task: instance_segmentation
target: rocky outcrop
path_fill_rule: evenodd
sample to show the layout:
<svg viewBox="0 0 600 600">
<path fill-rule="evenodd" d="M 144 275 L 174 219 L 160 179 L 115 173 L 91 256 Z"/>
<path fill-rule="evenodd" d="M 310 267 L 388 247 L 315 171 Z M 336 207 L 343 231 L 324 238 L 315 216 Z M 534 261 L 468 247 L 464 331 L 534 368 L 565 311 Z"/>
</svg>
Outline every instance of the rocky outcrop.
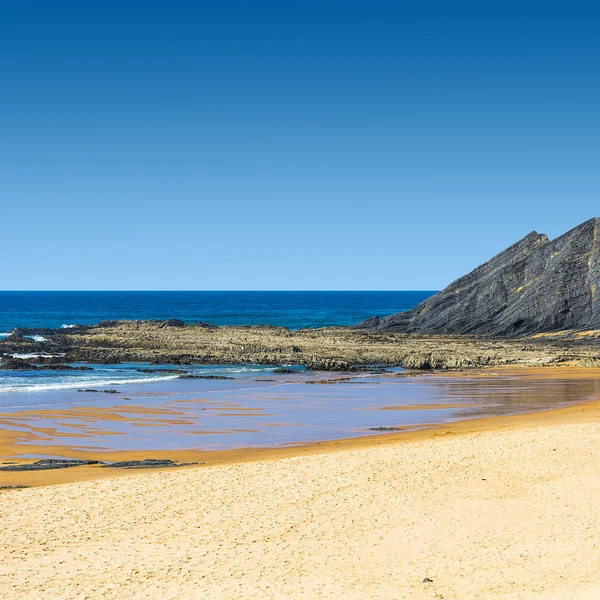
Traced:
<svg viewBox="0 0 600 600">
<path fill-rule="evenodd" d="M 169 319 L 167 320 L 162 322 L 160 326 L 163 328 L 167 328 L 171 327 L 180 328 L 185 327 L 185 323 L 183 321 L 176 319 Z"/>
<path fill-rule="evenodd" d="M 593 218 L 552 241 L 547 236 L 534 231 L 490 260 L 409 311 L 382 318 L 374 317 L 357 325 L 358 329 L 426 333 L 465 334 L 511 337 L 551 331 L 600 329 L 600 219 Z"/>
<path fill-rule="evenodd" d="M 79 466 L 103 464 L 97 460 L 62 459 L 43 459 L 30 463 L 24 463 L 0 467 L 0 471 L 37 471 L 61 469 Z"/>
<path fill-rule="evenodd" d="M 19 358 L 9 357 L 4 356 L 0 358 L 0 368 L 4 370 L 31 371 L 38 371 L 42 370 L 49 371 L 84 371 L 92 370 L 92 368 L 87 366 L 75 366 L 64 364 L 51 364 L 37 365 L 27 360 Z"/>
<path fill-rule="evenodd" d="M 63 329 L 57 330 L 36 348 L 35 352 L 52 354 L 15 358 L 13 346 L 17 343 L 0 339 L 0 359 L 4 365 L 17 370 L 28 370 L 56 365 L 57 371 L 72 363 L 111 364 L 122 362 L 143 362 L 171 366 L 167 369 L 144 367 L 147 371 L 158 370 L 184 376 L 189 370 L 174 365 L 211 364 L 305 365 L 309 369 L 323 371 L 364 371 L 365 365 L 402 366 L 409 369 L 452 369 L 519 364 L 533 366 L 574 364 L 596 366 L 600 363 L 600 332 L 568 332 L 552 333 L 526 340 L 480 336 L 461 336 L 391 332 L 385 330 L 334 328 L 291 331 L 285 328 L 262 327 L 162 327 L 162 322 L 119 321 L 106 326 L 96 325 L 78 332 L 65 334 Z M 32 351 L 24 347 L 19 352 Z"/>
</svg>

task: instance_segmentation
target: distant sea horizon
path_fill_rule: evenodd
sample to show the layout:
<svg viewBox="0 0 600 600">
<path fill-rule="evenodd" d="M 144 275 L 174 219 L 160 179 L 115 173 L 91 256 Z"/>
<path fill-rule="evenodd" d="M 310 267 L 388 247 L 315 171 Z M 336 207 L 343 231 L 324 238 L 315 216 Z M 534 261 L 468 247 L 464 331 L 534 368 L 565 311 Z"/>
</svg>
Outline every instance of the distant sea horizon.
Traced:
<svg viewBox="0 0 600 600">
<path fill-rule="evenodd" d="M 90 325 L 105 320 L 179 319 L 187 323 L 206 322 L 218 325 L 262 325 L 285 326 L 293 329 L 352 325 L 374 315 L 382 316 L 409 310 L 437 291 L 427 290 L 401 290 L 397 291 L 0 291 L 0 333 L 6 333 L 17 327 L 38 327 L 59 328 L 77 324 Z"/>
</svg>

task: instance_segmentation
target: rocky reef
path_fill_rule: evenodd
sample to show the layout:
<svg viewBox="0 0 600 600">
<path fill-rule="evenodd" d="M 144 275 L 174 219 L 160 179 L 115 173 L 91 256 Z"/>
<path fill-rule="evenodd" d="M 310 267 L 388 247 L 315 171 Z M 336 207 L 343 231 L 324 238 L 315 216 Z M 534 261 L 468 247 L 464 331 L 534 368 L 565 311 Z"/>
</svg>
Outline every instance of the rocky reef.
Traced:
<svg viewBox="0 0 600 600">
<path fill-rule="evenodd" d="M 402 366 L 408 369 L 453 369 L 520 364 L 530 366 L 573 364 L 585 366 L 600 366 L 600 332 L 587 334 L 564 333 L 513 339 L 501 339 L 481 336 L 410 334 L 381 330 L 338 328 L 308 329 L 295 331 L 280 327 L 219 327 L 191 324 L 166 325 L 160 321 L 111 321 L 72 330 L 46 330 L 43 342 L 35 342 L 35 355 L 29 338 L 0 340 L 0 358 L 4 364 L 18 369 L 57 364 L 88 363 L 116 364 L 122 362 L 144 362 L 174 365 L 209 364 L 270 364 L 285 369 L 287 365 L 304 365 L 310 369 L 324 371 L 356 371 L 371 365 Z M 27 359 L 15 359 L 11 353 L 30 353 Z M 186 377 L 185 369 L 175 367 L 171 371 Z"/>
<path fill-rule="evenodd" d="M 600 218 L 592 218 L 552 241 L 545 235 L 534 231 L 490 260 L 409 311 L 382 318 L 374 317 L 356 325 L 358 329 L 424 333 L 473 334 L 502 337 L 511 337 L 565 330 L 585 330 L 600 329 L 600 238 Z"/>
</svg>

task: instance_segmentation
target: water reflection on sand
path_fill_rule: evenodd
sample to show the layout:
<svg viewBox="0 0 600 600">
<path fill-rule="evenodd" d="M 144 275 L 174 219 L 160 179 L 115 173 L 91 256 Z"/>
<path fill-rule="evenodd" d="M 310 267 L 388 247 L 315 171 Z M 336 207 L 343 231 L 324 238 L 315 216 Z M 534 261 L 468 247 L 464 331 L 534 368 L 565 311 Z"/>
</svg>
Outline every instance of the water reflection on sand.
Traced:
<svg viewBox="0 0 600 600">
<path fill-rule="evenodd" d="M 56 445 L 98 450 L 132 450 L 221 449 L 258 446 L 264 447 L 376 434 L 374 429 L 392 427 L 409 430 L 434 424 L 482 416 L 498 416 L 560 407 L 570 403 L 593 399 L 600 394 L 600 380 L 591 378 L 528 378 L 500 375 L 484 378 L 428 377 L 402 377 L 397 374 L 358 375 L 290 374 L 259 380 L 178 380 L 126 386 L 117 394 L 88 394 L 62 390 L 58 391 L 8 395 L 0 399 L 0 428 L 21 434 L 20 442 L 50 447 Z M 313 382 L 331 380 L 327 384 Z"/>
</svg>

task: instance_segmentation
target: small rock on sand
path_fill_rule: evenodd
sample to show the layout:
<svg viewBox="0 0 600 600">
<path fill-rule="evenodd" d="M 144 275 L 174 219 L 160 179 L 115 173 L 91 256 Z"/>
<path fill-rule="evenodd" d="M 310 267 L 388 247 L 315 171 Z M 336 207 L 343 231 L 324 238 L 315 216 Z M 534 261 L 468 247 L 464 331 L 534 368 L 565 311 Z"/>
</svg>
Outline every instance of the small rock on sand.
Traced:
<svg viewBox="0 0 600 600">
<path fill-rule="evenodd" d="M 125 468 L 135 469 L 136 468 L 165 468 L 186 466 L 198 464 L 197 462 L 185 463 L 180 463 L 167 459 L 143 459 L 145 460 L 133 461 L 121 461 L 103 465 L 104 467 Z"/>
</svg>

